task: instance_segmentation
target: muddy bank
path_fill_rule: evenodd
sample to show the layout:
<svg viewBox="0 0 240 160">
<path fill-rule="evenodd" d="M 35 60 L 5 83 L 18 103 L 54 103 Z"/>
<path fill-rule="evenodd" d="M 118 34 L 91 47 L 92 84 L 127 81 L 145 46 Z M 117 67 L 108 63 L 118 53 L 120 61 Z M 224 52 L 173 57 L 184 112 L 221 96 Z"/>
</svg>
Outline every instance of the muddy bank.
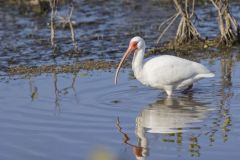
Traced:
<svg viewBox="0 0 240 160">
<path fill-rule="evenodd" d="M 45 73 L 75 73 L 80 71 L 78 70 L 88 70 L 86 71 L 93 70 L 102 70 L 106 71 L 116 67 L 117 65 L 115 62 L 111 61 L 84 61 L 82 62 L 77 63 L 73 64 L 57 65 L 43 65 L 36 67 L 21 66 L 12 67 L 8 68 L 7 73 L 10 75 L 35 75 Z"/>
</svg>

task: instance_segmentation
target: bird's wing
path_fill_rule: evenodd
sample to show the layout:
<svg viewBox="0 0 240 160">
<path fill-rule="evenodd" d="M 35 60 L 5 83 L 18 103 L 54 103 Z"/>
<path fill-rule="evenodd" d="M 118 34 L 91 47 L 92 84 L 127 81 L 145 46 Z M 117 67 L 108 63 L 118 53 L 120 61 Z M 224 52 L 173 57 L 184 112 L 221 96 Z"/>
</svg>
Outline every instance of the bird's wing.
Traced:
<svg viewBox="0 0 240 160">
<path fill-rule="evenodd" d="M 196 75 L 201 74 L 209 73 L 208 69 L 202 65 L 198 63 L 194 62 L 174 56 L 165 55 L 163 56 L 159 56 L 155 58 L 151 59 L 144 64 L 144 68 L 143 69 L 144 73 L 148 80 L 152 82 L 152 83 L 165 84 L 163 85 L 172 84 L 176 84 L 188 79 L 194 78 Z"/>
</svg>

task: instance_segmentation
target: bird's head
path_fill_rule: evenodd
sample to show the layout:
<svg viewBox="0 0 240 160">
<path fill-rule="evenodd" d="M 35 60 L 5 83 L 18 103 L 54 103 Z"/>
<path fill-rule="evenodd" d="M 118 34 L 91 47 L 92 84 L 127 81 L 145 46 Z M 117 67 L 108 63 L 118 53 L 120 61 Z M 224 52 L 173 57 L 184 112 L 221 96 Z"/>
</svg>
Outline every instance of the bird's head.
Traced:
<svg viewBox="0 0 240 160">
<path fill-rule="evenodd" d="M 127 58 L 130 54 L 137 53 L 136 50 L 143 49 L 145 48 L 145 43 L 143 39 L 141 37 L 137 36 L 135 37 L 133 37 L 130 41 L 129 46 L 127 50 L 124 54 L 117 68 L 115 76 L 115 84 L 117 84 L 117 79 L 119 71 L 122 65 Z"/>
</svg>

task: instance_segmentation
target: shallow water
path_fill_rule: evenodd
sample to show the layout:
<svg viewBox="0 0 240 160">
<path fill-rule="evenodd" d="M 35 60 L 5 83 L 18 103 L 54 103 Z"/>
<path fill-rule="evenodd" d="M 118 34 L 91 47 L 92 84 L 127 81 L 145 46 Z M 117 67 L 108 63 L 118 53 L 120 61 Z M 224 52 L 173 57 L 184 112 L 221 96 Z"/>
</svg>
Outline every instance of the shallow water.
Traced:
<svg viewBox="0 0 240 160">
<path fill-rule="evenodd" d="M 233 58 L 200 61 L 216 74 L 215 78 L 200 81 L 194 87 L 192 92 L 185 95 L 177 91 L 172 98 L 167 98 L 163 92 L 142 86 L 139 82 L 131 78 L 131 71 L 127 69 L 121 73 L 119 85 L 115 86 L 113 82 L 114 73 L 98 71 L 86 72 L 82 71 L 77 74 L 51 74 L 14 80 L 14 78 L 6 79 L 1 83 L 0 104 L 0 127 L 1 131 L 0 136 L 1 141 L 0 148 L 1 152 L 0 159 L 87 159 L 96 149 L 100 147 L 123 159 L 135 159 L 130 146 L 122 142 L 123 137 L 116 126 L 118 116 L 123 131 L 128 134 L 130 144 L 143 148 L 143 159 L 187 159 L 197 157 L 204 159 L 235 159 L 239 157 L 238 149 L 240 137 L 239 132 L 240 123 L 239 114 L 240 81 L 239 77 L 240 63 Z"/>
<path fill-rule="evenodd" d="M 220 56 L 210 59 L 203 59 L 199 62 L 205 65 L 216 74 L 215 78 L 203 80 L 194 85 L 193 90 L 187 94 L 183 94 L 179 91 L 175 92 L 173 98 L 166 98 L 166 94 L 161 91 L 146 87 L 133 78 L 132 71 L 128 68 L 121 71 L 118 86 L 113 85 L 114 71 L 87 71 L 81 70 L 77 73 L 45 74 L 34 76 L 18 75 L 9 77 L 6 72 L 6 67 L 19 65 L 34 66 L 39 66 L 43 64 L 66 64 L 87 59 L 117 60 L 127 46 L 129 39 L 135 35 L 142 35 L 146 41 L 148 49 L 154 46 L 159 33 L 158 26 L 165 18 L 174 14 L 174 8 L 167 3 L 163 5 L 147 2 L 142 6 L 135 3 L 126 4 L 121 1 L 96 1 L 92 0 L 90 4 L 86 1 L 78 1 L 75 7 L 73 19 L 78 23 L 75 27 L 77 40 L 82 53 L 73 57 L 67 53 L 73 49 L 68 30 L 60 29 L 57 33 L 57 38 L 60 49 L 59 55 L 53 59 L 52 50 L 49 43 L 49 17 L 42 15 L 27 15 L 20 13 L 16 7 L 4 5 L 0 7 L 0 36 L 1 40 L 0 49 L 0 131 L 0 159 L 9 160 L 15 159 L 22 160 L 30 159 L 34 160 L 43 159 L 51 160 L 55 159 L 62 160 L 69 159 L 73 160 L 88 159 L 92 156 L 104 155 L 121 159 L 153 159 L 172 160 L 183 159 L 222 160 L 239 158 L 240 124 L 239 114 L 240 82 L 239 46 L 227 51 L 218 51 Z M 215 16 L 210 14 L 212 8 L 208 6 L 197 10 L 200 19 L 207 20 L 207 24 L 201 20 L 197 25 L 202 35 L 212 37 L 217 35 Z M 239 3 L 233 4 L 233 14 L 239 19 Z M 167 39 L 174 35 L 176 26 L 173 26 L 165 38 Z M 64 15 L 68 7 L 59 8 L 59 13 Z M 191 56 L 187 58 L 198 60 L 202 58 Z M 126 141 L 126 136 L 131 139 Z"/>
</svg>

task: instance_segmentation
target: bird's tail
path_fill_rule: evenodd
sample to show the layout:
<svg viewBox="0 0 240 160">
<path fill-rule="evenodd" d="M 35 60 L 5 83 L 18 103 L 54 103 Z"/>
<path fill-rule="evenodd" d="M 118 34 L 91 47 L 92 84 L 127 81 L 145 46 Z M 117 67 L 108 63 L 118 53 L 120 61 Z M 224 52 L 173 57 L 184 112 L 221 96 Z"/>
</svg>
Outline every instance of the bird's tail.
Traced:
<svg viewBox="0 0 240 160">
<path fill-rule="evenodd" d="M 199 79 L 206 78 L 210 78 L 215 77 L 215 74 L 213 73 L 206 73 L 204 74 L 198 74 L 196 78 Z"/>
</svg>

